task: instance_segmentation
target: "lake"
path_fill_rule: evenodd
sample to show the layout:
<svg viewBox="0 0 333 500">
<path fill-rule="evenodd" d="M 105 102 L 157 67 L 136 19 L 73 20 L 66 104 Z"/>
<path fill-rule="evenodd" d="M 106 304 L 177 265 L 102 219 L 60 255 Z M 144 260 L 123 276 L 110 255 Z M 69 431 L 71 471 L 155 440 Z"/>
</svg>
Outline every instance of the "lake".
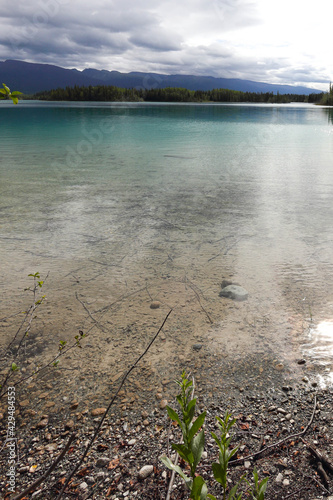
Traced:
<svg viewBox="0 0 333 500">
<path fill-rule="evenodd" d="M 29 285 L 28 273 L 39 271 L 44 278 L 47 272 L 45 313 L 39 312 L 38 334 L 52 333 L 54 349 L 61 335 L 69 338 L 80 328 L 91 328 L 91 322 L 78 299 L 86 305 L 92 316 L 112 332 L 129 327 L 153 333 L 170 306 L 175 313 L 165 336 L 170 354 L 176 356 L 180 343 L 186 360 L 192 344 L 204 345 L 208 351 L 243 356 L 250 352 L 263 356 L 269 351 L 277 358 L 271 362 L 292 363 L 301 357 L 314 368 L 322 384 L 333 384 L 333 109 L 303 104 L 275 105 L 83 103 L 22 101 L 16 106 L 9 102 L 0 102 L 1 153 L 0 166 L 1 317 L 11 314 L 27 301 L 22 288 Z M 219 296 L 223 279 L 239 284 L 249 292 L 249 300 L 239 303 Z M 156 311 L 150 308 L 151 301 L 159 301 L 161 305 Z M 115 352 L 105 355 L 104 370 Z M 173 341 L 174 332 L 185 337 Z"/>
</svg>

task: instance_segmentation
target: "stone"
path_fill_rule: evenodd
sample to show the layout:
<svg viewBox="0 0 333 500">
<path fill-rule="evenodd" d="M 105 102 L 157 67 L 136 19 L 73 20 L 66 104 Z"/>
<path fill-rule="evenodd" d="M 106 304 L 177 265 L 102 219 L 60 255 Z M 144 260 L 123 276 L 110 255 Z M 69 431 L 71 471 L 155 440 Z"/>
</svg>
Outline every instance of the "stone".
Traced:
<svg viewBox="0 0 333 500">
<path fill-rule="evenodd" d="M 57 450 L 58 446 L 57 443 L 50 443 L 52 444 L 48 444 L 45 446 L 45 450 L 49 452 L 53 452 Z"/>
<path fill-rule="evenodd" d="M 153 465 L 145 465 L 147 466 L 143 466 L 138 473 L 138 478 L 141 479 L 145 479 L 152 473 L 154 469 Z"/>
<path fill-rule="evenodd" d="M 193 350 L 197 351 L 201 350 L 203 346 L 201 345 L 203 344 L 195 344 L 192 346 Z"/>
<path fill-rule="evenodd" d="M 101 468 L 105 467 L 110 463 L 111 459 L 107 457 L 101 457 L 97 459 L 96 463 L 96 467 Z"/>
<path fill-rule="evenodd" d="M 283 479 L 283 477 L 282 473 L 279 473 L 275 479 L 276 484 L 277 483 L 281 483 Z"/>
<path fill-rule="evenodd" d="M 167 407 L 168 401 L 165 399 L 164 399 L 160 401 L 159 405 L 160 409 L 165 409 L 166 405 Z"/>
<path fill-rule="evenodd" d="M 129 446 L 133 446 L 136 442 L 137 441 L 134 437 L 133 439 L 131 439 L 128 443 Z"/>
<path fill-rule="evenodd" d="M 251 462 L 247 461 L 245 461 L 244 465 L 245 469 L 249 469 L 251 466 Z"/>
<path fill-rule="evenodd" d="M 289 486 L 290 484 L 290 483 L 289 479 L 285 478 L 287 479 L 284 479 L 282 483 L 284 487 L 285 486 Z"/>
<path fill-rule="evenodd" d="M 39 429 L 45 428 L 48 424 L 48 419 L 45 418 L 43 419 L 37 424 L 37 428 L 41 428 Z"/>
<path fill-rule="evenodd" d="M 247 299 L 248 297 L 248 293 L 243 287 L 236 285 L 228 285 L 222 289 L 219 295 L 221 297 L 231 298 L 232 299 L 238 301 L 243 301 Z"/>
<path fill-rule="evenodd" d="M 91 415 L 94 416 L 100 416 L 104 414 L 106 410 L 106 408 L 96 408 L 91 411 Z"/>
<path fill-rule="evenodd" d="M 68 430 L 72 430 L 74 428 L 75 424 L 73 420 L 72 419 L 68 421 L 65 424 L 65 429 Z"/>
<path fill-rule="evenodd" d="M 82 482 L 79 486 L 81 490 L 85 491 L 88 487 L 88 484 L 86 482 Z"/>
<path fill-rule="evenodd" d="M 158 301 L 153 301 L 152 303 L 151 301 L 150 308 L 153 309 L 158 309 L 160 307 L 161 303 Z"/>
</svg>

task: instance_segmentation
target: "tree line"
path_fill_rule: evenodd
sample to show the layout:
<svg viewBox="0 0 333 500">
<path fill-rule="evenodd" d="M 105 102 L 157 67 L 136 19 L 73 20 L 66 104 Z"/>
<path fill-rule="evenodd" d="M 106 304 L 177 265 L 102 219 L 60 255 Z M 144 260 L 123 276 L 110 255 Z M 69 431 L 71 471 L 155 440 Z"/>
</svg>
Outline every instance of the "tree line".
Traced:
<svg viewBox="0 0 333 500">
<path fill-rule="evenodd" d="M 287 103 L 294 102 L 333 105 L 333 87 L 330 83 L 329 93 L 313 93 L 309 95 L 297 94 L 275 94 L 272 92 L 245 92 L 227 89 L 199 90 L 194 91 L 183 88 L 175 88 L 169 87 L 161 89 L 159 88 L 154 89 L 122 88 L 114 86 L 101 85 L 93 86 L 80 86 L 76 85 L 73 87 L 59 88 L 48 91 L 39 92 L 33 96 L 34 99 L 56 101 L 80 101 L 133 102 L 217 102 L 244 103 Z"/>
<path fill-rule="evenodd" d="M 112 102 L 117 101 L 138 102 L 142 101 L 147 102 L 246 102 L 269 103 L 308 102 L 308 96 L 295 94 L 275 94 L 272 92 L 247 92 L 225 89 L 217 89 L 205 91 L 199 90 L 194 91 L 183 88 L 175 88 L 169 87 L 161 89 L 137 89 L 133 88 L 129 89 L 103 85 L 91 86 L 75 86 L 73 87 L 59 88 L 48 91 L 40 92 L 34 95 L 35 99 L 45 100 L 82 101 L 108 101 Z"/>
</svg>

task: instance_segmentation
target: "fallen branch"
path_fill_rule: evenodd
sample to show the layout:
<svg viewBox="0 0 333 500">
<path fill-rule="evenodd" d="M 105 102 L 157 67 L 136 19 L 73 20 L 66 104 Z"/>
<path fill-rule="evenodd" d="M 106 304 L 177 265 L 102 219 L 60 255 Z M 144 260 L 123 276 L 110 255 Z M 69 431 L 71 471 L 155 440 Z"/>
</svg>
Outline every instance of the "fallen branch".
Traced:
<svg viewBox="0 0 333 500">
<path fill-rule="evenodd" d="M 206 315 L 210 323 L 212 324 L 214 323 L 210 315 L 209 314 L 203 306 L 199 295 L 195 288 L 195 286 L 185 277 L 184 281 L 186 286 L 187 283 L 188 285 L 196 295 L 198 301 L 201 308 Z"/>
<path fill-rule="evenodd" d="M 60 500 L 64 493 L 69 483 L 72 478 L 76 473 L 82 464 L 94 442 L 110 409 L 114 402 L 127 378 L 137 365 L 140 361 L 146 354 L 159 335 L 172 311 L 171 308 L 160 327 L 155 335 L 148 345 L 144 352 L 139 356 L 135 362 L 128 371 L 124 375 L 120 384 L 115 394 L 111 400 L 105 412 L 101 418 L 99 423 L 92 437 L 87 445 L 85 450 L 81 458 L 76 466 L 67 478 L 56 500 Z"/>
<path fill-rule="evenodd" d="M 77 433 L 73 433 L 70 437 L 65 447 L 57 458 L 51 465 L 47 471 L 38 479 L 35 481 L 22 492 L 17 495 L 10 500 L 19 500 L 26 496 L 29 493 L 34 489 L 38 487 L 41 483 L 43 483 L 56 467 L 60 461 L 61 461 L 68 450 L 71 444 L 75 438 Z"/>
</svg>

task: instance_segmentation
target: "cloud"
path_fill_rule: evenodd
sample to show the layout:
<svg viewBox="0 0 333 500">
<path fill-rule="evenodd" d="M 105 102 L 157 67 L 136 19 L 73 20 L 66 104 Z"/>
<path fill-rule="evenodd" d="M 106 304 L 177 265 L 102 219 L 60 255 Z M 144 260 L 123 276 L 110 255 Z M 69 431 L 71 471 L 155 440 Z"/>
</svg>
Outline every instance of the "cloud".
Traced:
<svg viewBox="0 0 333 500">
<path fill-rule="evenodd" d="M 288 0 L 281 0 L 284 8 L 275 8 L 272 16 L 272 0 L 93 0 L 17 0 L 14 8 L 7 2 L 0 6 L 0 59 L 21 59 L 33 62 L 53 63 L 63 67 L 83 69 L 87 67 L 124 71 L 153 71 L 163 73 L 181 73 L 250 79 L 275 83 L 288 83 L 325 82 L 333 71 L 330 55 L 330 31 L 324 32 L 306 9 L 290 8 L 286 19 L 284 7 L 288 8 Z M 302 29 L 303 24 L 308 31 Z M 328 39 L 323 43 L 325 35 Z"/>
</svg>

